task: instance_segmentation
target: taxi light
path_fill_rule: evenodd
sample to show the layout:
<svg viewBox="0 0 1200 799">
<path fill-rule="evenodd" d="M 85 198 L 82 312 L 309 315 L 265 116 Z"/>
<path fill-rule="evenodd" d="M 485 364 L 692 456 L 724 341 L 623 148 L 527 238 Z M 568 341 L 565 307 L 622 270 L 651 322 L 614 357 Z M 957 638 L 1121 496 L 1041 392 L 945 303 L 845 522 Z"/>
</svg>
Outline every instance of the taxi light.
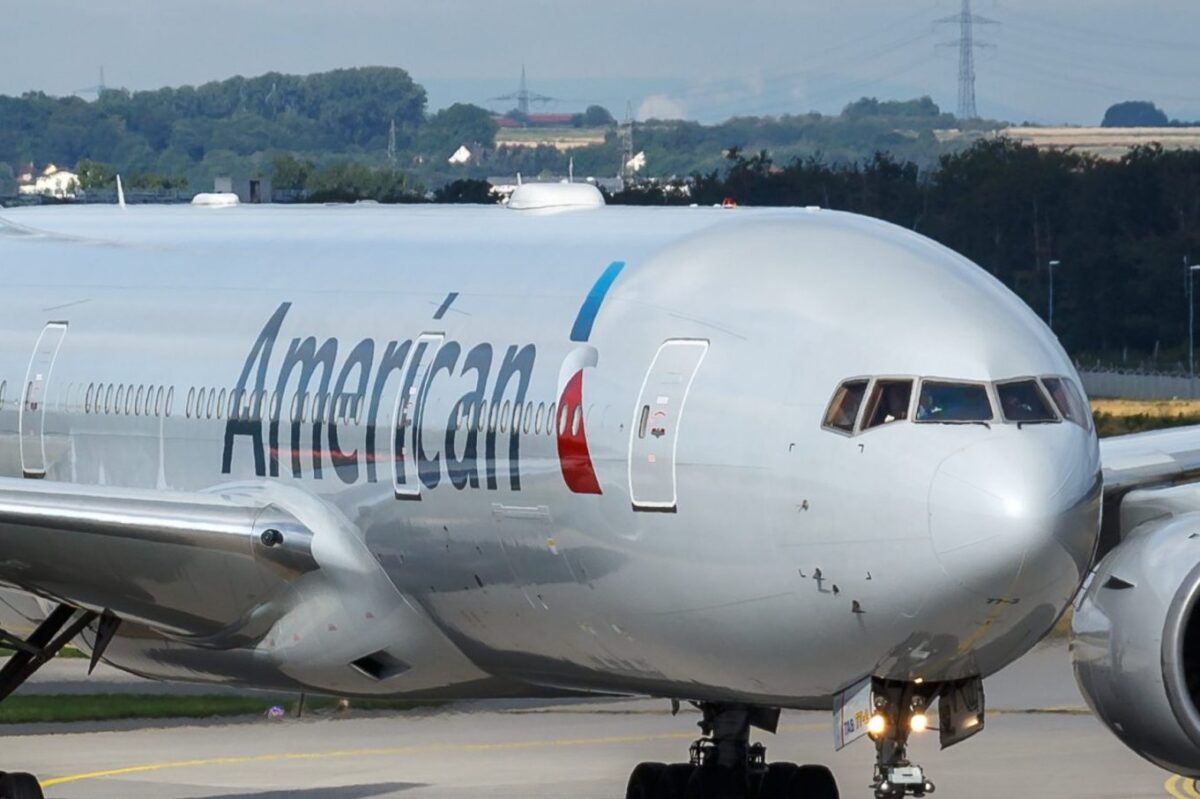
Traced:
<svg viewBox="0 0 1200 799">
<path fill-rule="evenodd" d="M 885 716 L 877 712 L 870 718 L 867 729 L 868 734 L 874 736 L 878 736 L 883 734 L 886 728 L 887 724 Z"/>
<path fill-rule="evenodd" d="M 919 733 L 927 730 L 928 726 L 928 717 L 923 713 L 915 713 L 911 718 L 910 725 L 911 731 Z"/>
</svg>

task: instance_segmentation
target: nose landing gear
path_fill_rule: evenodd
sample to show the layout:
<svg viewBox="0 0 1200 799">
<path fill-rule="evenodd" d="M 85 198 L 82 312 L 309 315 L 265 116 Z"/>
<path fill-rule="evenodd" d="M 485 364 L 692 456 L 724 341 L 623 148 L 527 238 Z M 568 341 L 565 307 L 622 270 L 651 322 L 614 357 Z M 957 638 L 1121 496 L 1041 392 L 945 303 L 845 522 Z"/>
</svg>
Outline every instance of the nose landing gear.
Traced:
<svg viewBox="0 0 1200 799">
<path fill-rule="evenodd" d="M 876 799 L 902 799 L 907 796 L 922 797 L 935 791 L 935 786 L 927 777 L 922 767 L 911 763 L 907 758 L 907 745 L 910 732 L 924 730 L 926 709 L 934 691 L 915 683 L 883 683 L 877 685 L 875 691 L 875 719 L 883 720 L 869 733 L 876 746 L 876 762 L 872 786 Z"/>
<path fill-rule="evenodd" d="M 779 710 L 713 703 L 696 703 L 704 715 L 699 725 L 704 736 L 690 745 L 689 762 L 677 764 L 642 763 L 631 773 L 625 799 L 839 799 L 837 784 L 831 772 L 823 766 L 808 765 L 804 766 L 784 762 L 766 763 L 766 747 L 749 741 L 751 725 L 774 733 L 778 724 Z"/>
</svg>

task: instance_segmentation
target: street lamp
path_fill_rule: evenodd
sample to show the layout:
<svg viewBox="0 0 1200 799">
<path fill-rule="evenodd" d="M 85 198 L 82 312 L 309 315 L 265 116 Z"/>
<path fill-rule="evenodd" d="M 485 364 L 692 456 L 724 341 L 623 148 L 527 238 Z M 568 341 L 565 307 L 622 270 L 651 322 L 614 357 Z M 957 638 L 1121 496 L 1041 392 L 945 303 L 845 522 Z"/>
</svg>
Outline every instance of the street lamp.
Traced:
<svg viewBox="0 0 1200 799">
<path fill-rule="evenodd" d="M 1048 263 L 1049 285 L 1048 298 L 1048 325 L 1053 331 L 1054 289 L 1054 268 L 1061 265 L 1061 261 L 1057 260 L 1050 260 Z"/>
</svg>

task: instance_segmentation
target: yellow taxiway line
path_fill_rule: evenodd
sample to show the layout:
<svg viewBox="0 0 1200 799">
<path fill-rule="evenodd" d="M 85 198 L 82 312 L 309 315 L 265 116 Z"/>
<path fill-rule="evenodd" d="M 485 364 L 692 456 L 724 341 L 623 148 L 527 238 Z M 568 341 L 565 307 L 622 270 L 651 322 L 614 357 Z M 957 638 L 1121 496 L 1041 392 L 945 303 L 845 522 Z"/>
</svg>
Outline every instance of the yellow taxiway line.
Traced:
<svg viewBox="0 0 1200 799">
<path fill-rule="evenodd" d="M 258 755 L 218 757 L 144 764 L 68 775 L 47 779 L 41 782 L 43 788 L 84 781 L 186 768 L 337 759 L 364 757 L 378 757 L 436 753 L 497 752 L 643 743 L 655 741 L 692 740 L 697 736 L 694 732 L 649 735 L 597 737 L 591 738 L 534 740 L 492 743 L 434 744 L 297 753 L 274 753 Z M 780 731 L 796 731 L 826 728 L 826 724 L 782 725 Z"/>
<path fill-rule="evenodd" d="M 1164 788 L 1167 793 L 1175 799 L 1200 799 L 1200 791 L 1197 790 L 1194 779 L 1184 777 L 1177 775 L 1173 775 L 1164 782 Z"/>
</svg>

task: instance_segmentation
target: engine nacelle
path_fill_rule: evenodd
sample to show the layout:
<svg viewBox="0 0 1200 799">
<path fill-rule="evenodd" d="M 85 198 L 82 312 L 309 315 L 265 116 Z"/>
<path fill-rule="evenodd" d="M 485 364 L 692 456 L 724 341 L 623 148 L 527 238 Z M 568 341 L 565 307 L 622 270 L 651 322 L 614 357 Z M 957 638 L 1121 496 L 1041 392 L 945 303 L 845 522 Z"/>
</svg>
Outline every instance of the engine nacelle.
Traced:
<svg viewBox="0 0 1200 799">
<path fill-rule="evenodd" d="M 1134 492 L 1123 500 L 1120 520 L 1125 539 L 1100 562 L 1077 604 L 1072 629 L 1072 648 L 1076 678 L 1093 712 L 1130 748 L 1154 764 L 1175 773 L 1200 779 L 1200 578 L 1200 487 L 1182 487 Z"/>
</svg>

